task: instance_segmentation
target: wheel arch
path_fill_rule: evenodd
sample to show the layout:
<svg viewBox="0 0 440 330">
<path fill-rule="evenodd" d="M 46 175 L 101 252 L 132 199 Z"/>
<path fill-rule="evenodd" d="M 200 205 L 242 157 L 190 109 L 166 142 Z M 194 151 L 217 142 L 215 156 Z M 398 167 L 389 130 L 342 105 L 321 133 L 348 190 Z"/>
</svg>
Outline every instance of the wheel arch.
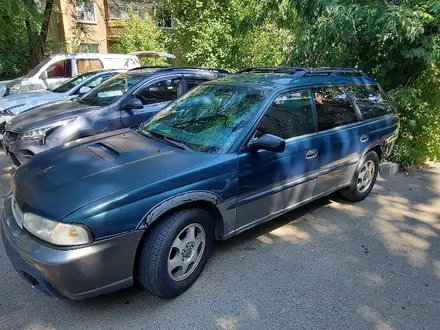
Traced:
<svg viewBox="0 0 440 330">
<path fill-rule="evenodd" d="M 157 204 L 146 213 L 142 219 L 138 227 L 147 230 L 155 223 L 169 214 L 185 208 L 200 208 L 206 210 L 211 216 L 214 222 L 215 234 L 216 239 L 223 237 L 224 230 L 223 217 L 217 205 L 222 202 L 222 198 L 213 192 L 205 191 L 192 191 L 173 196 Z"/>
<path fill-rule="evenodd" d="M 379 158 L 379 162 L 382 158 L 383 151 L 380 145 L 376 145 L 371 147 L 370 147 L 365 154 L 371 151 L 377 152 L 375 153 L 377 154 Z"/>
</svg>

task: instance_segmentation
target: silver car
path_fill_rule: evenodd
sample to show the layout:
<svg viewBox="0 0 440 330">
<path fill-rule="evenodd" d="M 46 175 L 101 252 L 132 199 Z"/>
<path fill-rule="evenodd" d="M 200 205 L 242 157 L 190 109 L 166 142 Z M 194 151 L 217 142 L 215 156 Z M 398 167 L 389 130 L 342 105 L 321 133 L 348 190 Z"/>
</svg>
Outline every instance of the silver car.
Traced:
<svg viewBox="0 0 440 330">
<path fill-rule="evenodd" d="M 2 135 L 3 136 L 6 123 L 14 116 L 37 106 L 53 102 L 72 99 L 83 95 L 104 82 L 108 79 L 124 71 L 120 70 L 114 70 L 110 71 L 106 70 L 100 70 L 81 74 L 67 81 L 51 91 L 47 90 L 15 94 L 0 99 L 0 140 Z"/>
</svg>

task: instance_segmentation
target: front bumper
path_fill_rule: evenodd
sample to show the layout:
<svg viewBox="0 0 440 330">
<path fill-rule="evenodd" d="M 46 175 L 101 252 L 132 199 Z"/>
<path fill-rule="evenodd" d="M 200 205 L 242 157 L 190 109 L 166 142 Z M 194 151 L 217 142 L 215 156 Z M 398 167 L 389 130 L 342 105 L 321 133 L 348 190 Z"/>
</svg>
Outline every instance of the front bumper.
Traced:
<svg viewBox="0 0 440 330">
<path fill-rule="evenodd" d="M 133 272 L 136 250 L 143 231 L 135 231 L 99 241 L 87 246 L 73 249 L 58 249 L 40 240 L 19 227 L 13 216 L 11 206 L 11 199 L 10 195 L 5 199 L 3 215 L 1 223 L 1 235 L 8 257 L 18 273 L 35 287 L 55 298 L 67 298 L 75 300 L 85 299 L 119 290 L 133 285 Z"/>
<path fill-rule="evenodd" d="M 7 132 L 3 135 L 2 144 L 6 154 L 8 155 L 8 159 L 12 166 L 17 167 L 30 158 L 36 154 L 40 153 L 47 150 L 52 147 L 45 144 L 38 140 L 18 140 L 15 135 L 13 139 L 11 136 L 11 133 Z M 18 136 L 18 133 L 14 133 L 14 134 Z"/>
</svg>

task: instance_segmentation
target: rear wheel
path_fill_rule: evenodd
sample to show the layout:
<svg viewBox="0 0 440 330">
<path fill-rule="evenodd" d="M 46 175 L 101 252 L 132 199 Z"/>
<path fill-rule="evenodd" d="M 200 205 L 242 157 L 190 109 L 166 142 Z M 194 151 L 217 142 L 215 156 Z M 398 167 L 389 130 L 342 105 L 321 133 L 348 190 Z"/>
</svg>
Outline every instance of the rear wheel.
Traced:
<svg viewBox="0 0 440 330">
<path fill-rule="evenodd" d="M 167 298 L 172 298 L 179 295 L 189 288 L 197 279 L 208 259 L 213 247 L 214 235 L 213 221 L 208 212 L 202 209 L 185 209 L 171 214 L 162 219 L 146 236 L 142 246 L 138 263 L 138 277 L 141 284 L 154 294 Z"/>
<path fill-rule="evenodd" d="M 351 201 L 356 202 L 360 201 L 364 199 L 368 196 L 372 189 L 375 183 L 378 174 L 379 168 L 379 157 L 375 151 L 369 151 L 362 159 L 353 176 L 350 186 L 344 188 L 340 190 L 341 195 L 345 198 Z"/>
</svg>

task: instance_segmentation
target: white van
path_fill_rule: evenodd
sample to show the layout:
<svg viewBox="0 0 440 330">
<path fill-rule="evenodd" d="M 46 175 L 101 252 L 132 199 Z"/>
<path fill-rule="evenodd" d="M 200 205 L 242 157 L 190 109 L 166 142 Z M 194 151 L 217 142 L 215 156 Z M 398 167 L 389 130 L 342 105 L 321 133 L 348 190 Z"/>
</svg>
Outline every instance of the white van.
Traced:
<svg viewBox="0 0 440 330">
<path fill-rule="evenodd" d="M 51 90 L 59 85 L 63 82 L 81 73 L 103 69 L 130 69 L 140 66 L 139 58 L 137 56 L 128 54 L 111 54 L 85 53 L 83 54 L 58 54 L 49 56 L 27 74 L 23 77 L 11 81 L 6 84 L 5 92 L 0 94 L 0 97 L 12 94 L 47 89 Z"/>
</svg>

